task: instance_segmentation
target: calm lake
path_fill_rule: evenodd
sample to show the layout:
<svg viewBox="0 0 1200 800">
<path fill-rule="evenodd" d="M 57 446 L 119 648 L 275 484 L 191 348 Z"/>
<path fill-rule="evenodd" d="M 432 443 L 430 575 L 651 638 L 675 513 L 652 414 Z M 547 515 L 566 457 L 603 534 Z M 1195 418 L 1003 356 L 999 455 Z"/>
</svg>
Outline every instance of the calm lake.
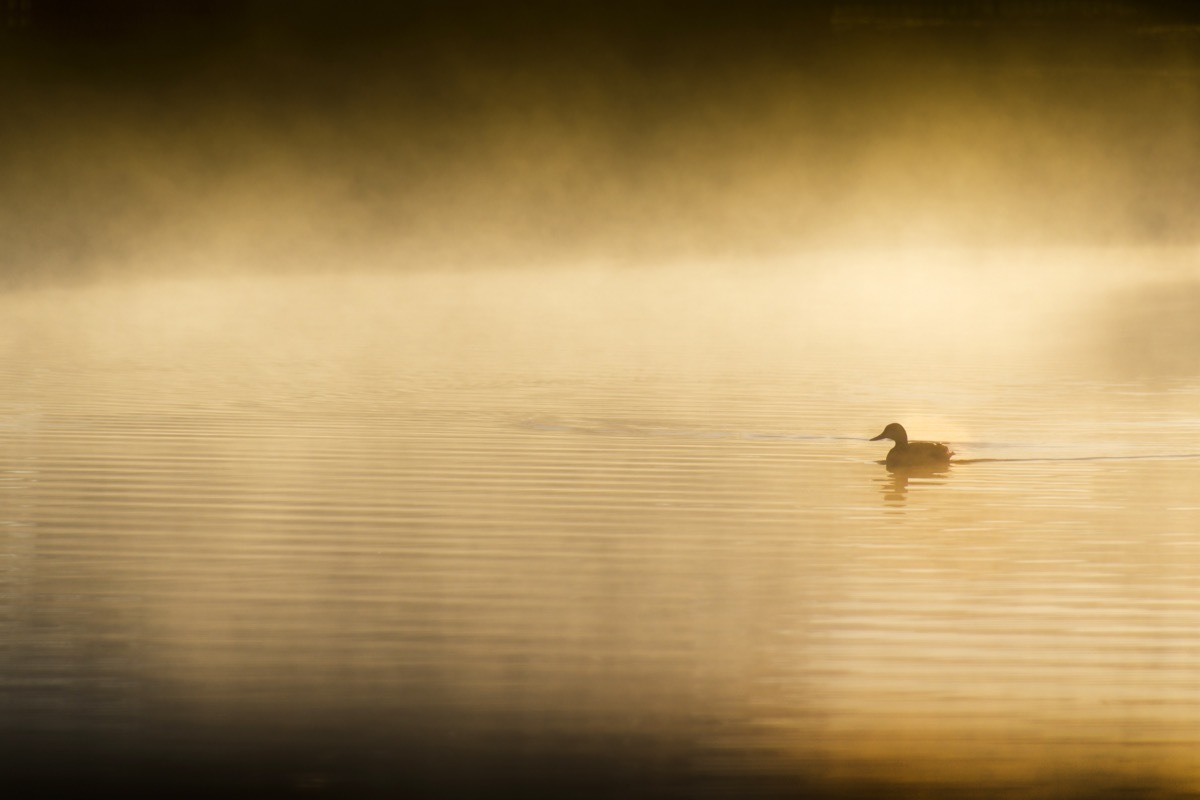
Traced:
<svg viewBox="0 0 1200 800">
<path fill-rule="evenodd" d="M 17 780 L 49 765 L 118 786 L 160 779 L 258 792 L 601 793 L 635 796 L 813 792 L 917 794 L 973 788 L 1030 798 L 1121 788 L 1149 794 L 1200 794 L 1200 264 L 1195 250 L 1062 250 L 817 252 L 744 263 L 691 263 L 640 269 L 606 266 L 145 279 L 15 291 L 0 296 L 0 724 Z M 881 463 L 891 443 L 866 441 L 896 420 L 915 438 L 949 441 L 960 462 L 933 474 L 890 473 Z"/>
</svg>

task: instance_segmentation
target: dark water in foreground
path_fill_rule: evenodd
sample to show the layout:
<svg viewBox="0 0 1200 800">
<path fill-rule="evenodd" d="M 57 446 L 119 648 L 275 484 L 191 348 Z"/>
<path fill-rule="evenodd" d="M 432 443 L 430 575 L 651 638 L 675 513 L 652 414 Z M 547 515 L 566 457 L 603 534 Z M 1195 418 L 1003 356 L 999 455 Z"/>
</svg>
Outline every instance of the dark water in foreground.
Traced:
<svg viewBox="0 0 1200 800">
<path fill-rule="evenodd" d="M 880 270 L 881 255 L 739 269 L 286 278 L 173 281 L 12 294 L 0 299 L 0 434 L 0 714 L 9 783 L 281 794 L 579 795 L 916 794 L 973 790 L 1024 797 L 1114 792 L 1200 794 L 1200 356 L 1194 344 L 1199 274 L 1176 254 L 1062 255 L 921 258 Z M 949 439 L 965 462 L 935 475 L 889 474 L 880 463 L 888 444 L 865 440 L 896 419 L 915 437 Z"/>
</svg>

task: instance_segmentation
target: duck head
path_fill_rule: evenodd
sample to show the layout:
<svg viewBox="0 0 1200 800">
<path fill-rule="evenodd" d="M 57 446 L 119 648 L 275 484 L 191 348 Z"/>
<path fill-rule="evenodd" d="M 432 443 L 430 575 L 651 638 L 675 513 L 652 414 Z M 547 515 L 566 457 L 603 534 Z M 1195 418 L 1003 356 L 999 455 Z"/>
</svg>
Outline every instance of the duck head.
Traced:
<svg viewBox="0 0 1200 800">
<path fill-rule="evenodd" d="M 874 441 L 885 439 L 889 439 L 893 441 L 898 445 L 905 445 L 908 441 L 907 433 L 900 423 L 893 422 L 887 425 L 882 433 L 869 440 Z"/>
</svg>

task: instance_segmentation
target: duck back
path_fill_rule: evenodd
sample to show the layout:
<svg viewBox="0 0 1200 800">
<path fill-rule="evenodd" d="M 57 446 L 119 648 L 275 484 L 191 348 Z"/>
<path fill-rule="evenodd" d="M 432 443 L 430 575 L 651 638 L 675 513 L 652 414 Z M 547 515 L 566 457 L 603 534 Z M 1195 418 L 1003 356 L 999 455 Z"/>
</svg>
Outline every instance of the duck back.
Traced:
<svg viewBox="0 0 1200 800">
<path fill-rule="evenodd" d="M 886 458 L 886 464 L 890 467 L 907 467 L 936 465 L 948 463 L 953 453 L 945 443 L 935 442 L 916 441 L 896 445 L 889 452 Z"/>
</svg>

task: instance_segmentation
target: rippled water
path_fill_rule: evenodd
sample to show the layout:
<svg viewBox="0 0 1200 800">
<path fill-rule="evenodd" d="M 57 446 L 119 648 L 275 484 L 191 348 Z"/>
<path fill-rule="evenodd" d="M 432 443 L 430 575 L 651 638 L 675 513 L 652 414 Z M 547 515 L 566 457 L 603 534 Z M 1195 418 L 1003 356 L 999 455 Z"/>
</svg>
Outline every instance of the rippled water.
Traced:
<svg viewBox="0 0 1200 800">
<path fill-rule="evenodd" d="M 693 795 L 706 790 L 924 791 L 964 785 L 1053 797 L 1099 786 L 1200 793 L 1200 328 L 1200 282 L 1192 253 L 825 253 L 758 265 L 689 265 L 653 270 L 581 269 L 164 280 L 14 292 L 0 299 L 0 553 L 1 729 L 16 752 L 127 782 L 170 776 L 267 790 L 490 791 L 503 787 Z M 950 440 L 961 463 L 934 474 L 889 473 L 881 463 L 889 443 L 865 441 L 896 420 L 915 437 Z"/>
</svg>

